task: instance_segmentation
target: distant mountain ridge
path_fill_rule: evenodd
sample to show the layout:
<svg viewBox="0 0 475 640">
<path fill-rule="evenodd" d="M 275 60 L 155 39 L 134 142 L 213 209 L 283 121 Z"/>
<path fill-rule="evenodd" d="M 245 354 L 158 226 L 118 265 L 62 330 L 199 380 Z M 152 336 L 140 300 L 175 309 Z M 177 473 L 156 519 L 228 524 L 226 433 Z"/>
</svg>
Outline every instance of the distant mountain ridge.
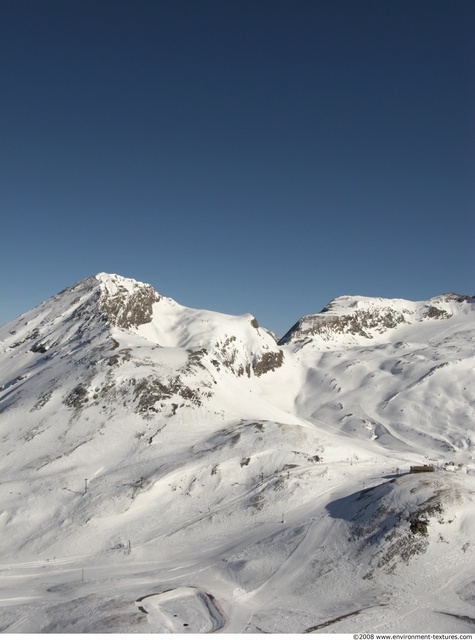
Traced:
<svg viewBox="0 0 475 640">
<path fill-rule="evenodd" d="M 14 379 L 24 378 L 23 368 L 32 371 L 51 370 L 47 363 L 57 357 L 70 362 L 70 378 L 75 381 L 77 361 L 88 362 L 89 369 L 105 361 L 109 367 L 116 367 L 138 354 L 140 345 L 186 350 L 186 366 L 198 373 L 194 392 L 186 385 L 183 393 L 198 402 L 198 387 L 209 387 L 208 396 L 212 394 L 210 380 L 223 371 L 238 377 L 262 376 L 283 366 L 286 357 L 291 368 L 292 353 L 307 347 L 313 350 L 344 349 L 390 342 L 395 332 L 421 328 L 421 323 L 429 323 L 437 329 L 446 321 L 473 313 L 475 297 L 447 293 L 423 302 L 356 296 L 342 296 L 333 300 L 320 313 L 303 317 L 290 329 L 278 343 L 268 331 L 259 327 L 257 320 L 249 314 L 235 316 L 184 307 L 170 298 L 163 297 L 149 285 L 113 274 L 99 273 L 75 284 L 3 327 L 0 345 L 6 358 L 16 350 L 14 366 L 10 358 L 9 370 L 18 372 Z M 142 384 L 146 398 L 172 397 L 173 393 L 162 382 Z M 67 403 L 86 402 L 89 395 L 74 390 L 69 391 Z M 177 391 L 180 387 L 181 376 L 174 376 L 173 388 Z M 12 390 L 3 400 L 8 404 L 16 397 Z M 138 400 L 140 410 L 144 412 L 144 400 Z M 18 386 L 7 380 L 5 387 Z M 109 393 L 116 386 L 107 384 Z M 141 370 L 144 363 L 135 362 Z"/>
<path fill-rule="evenodd" d="M 474 297 L 451 293 L 447 293 L 422 302 L 412 302 L 401 299 L 370 298 L 361 296 L 343 296 L 335 299 L 326 306 L 319 314 L 304 316 L 284 335 L 279 344 L 297 343 L 302 344 L 312 340 L 316 335 L 326 341 L 330 341 L 343 334 L 371 339 L 377 338 L 400 325 L 427 320 L 450 318 L 454 313 L 464 313 L 474 307 L 467 307 L 467 303 L 472 305 L 475 301 Z"/>
</svg>

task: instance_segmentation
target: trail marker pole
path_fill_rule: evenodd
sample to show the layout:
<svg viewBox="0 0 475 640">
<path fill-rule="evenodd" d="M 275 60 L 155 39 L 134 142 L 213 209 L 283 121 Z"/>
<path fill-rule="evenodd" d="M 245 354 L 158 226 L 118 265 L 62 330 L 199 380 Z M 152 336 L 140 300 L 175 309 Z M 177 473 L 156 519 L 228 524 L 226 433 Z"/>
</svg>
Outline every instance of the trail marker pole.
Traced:
<svg viewBox="0 0 475 640">
<path fill-rule="evenodd" d="M 84 494 L 86 494 L 88 489 L 88 479 L 85 479 L 85 487 Z"/>
</svg>

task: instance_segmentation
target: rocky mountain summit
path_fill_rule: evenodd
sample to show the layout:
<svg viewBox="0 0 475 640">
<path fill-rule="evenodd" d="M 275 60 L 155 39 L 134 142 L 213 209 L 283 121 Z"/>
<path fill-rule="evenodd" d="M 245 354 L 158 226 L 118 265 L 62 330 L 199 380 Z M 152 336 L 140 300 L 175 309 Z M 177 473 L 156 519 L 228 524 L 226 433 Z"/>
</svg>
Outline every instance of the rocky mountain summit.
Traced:
<svg viewBox="0 0 475 640">
<path fill-rule="evenodd" d="M 353 632 L 356 624 L 383 632 L 428 630 L 470 632 L 475 629 L 473 536 L 475 481 L 474 437 L 475 411 L 475 299 L 450 293 L 422 302 L 353 296 L 336 297 L 321 313 L 301 318 L 279 342 L 249 314 L 235 316 L 188 308 L 134 280 L 102 273 L 75 284 L 0 329 L 0 527 L 0 573 L 5 579 L 0 590 L 0 629 L 9 632 Z M 410 468 L 432 469 L 427 473 L 411 474 Z"/>
<path fill-rule="evenodd" d="M 346 336 L 346 344 L 356 344 L 362 337 L 375 342 L 387 340 L 389 331 L 403 325 L 435 319 L 447 319 L 458 313 L 465 314 L 473 307 L 474 297 L 448 293 L 420 303 L 396 299 L 370 298 L 359 296 L 343 296 L 335 299 L 318 314 L 303 317 L 284 335 L 279 344 L 292 344 L 302 346 L 314 341 L 328 345 L 337 341 L 341 344 L 341 336 Z"/>
<path fill-rule="evenodd" d="M 4 407 L 17 400 L 30 385 L 20 384 L 33 376 L 37 380 L 61 360 L 61 386 L 63 391 L 72 385 L 63 401 L 69 408 L 80 409 L 88 403 L 115 402 L 121 397 L 129 407 L 143 413 L 157 411 L 161 401 L 168 401 L 175 410 L 184 402 L 200 405 L 202 397 L 211 397 L 215 377 L 222 371 L 241 377 L 260 376 L 282 365 L 284 355 L 268 332 L 259 328 L 257 321 L 250 315 L 235 317 L 213 312 L 190 309 L 158 294 L 151 286 L 118 276 L 101 273 L 68 288 L 17 320 L 5 326 L 1 346 L 8 361 L 8 378 L 3 387 L 11 390 L 4 400 Z M 51 382 L 43 396 L 35 399 L 33 407 L 43 407 L 53 395 L 57 382 Z M 120 369 L 131 362 L 135 369 L 134 376 L 125 383 L 119 374 Z M 177 368 L 163 366 L 172 353 Z M 77 367 L 79 363 L 85 365 L 83 376 Z M 187 374 L 190 384 L 185 383 L 182 374 Z M 150 351 L 155 352 L 155 359 L 150 356 Z M 158 368 L 151 365 L 154 359 Z"/>
</svg>

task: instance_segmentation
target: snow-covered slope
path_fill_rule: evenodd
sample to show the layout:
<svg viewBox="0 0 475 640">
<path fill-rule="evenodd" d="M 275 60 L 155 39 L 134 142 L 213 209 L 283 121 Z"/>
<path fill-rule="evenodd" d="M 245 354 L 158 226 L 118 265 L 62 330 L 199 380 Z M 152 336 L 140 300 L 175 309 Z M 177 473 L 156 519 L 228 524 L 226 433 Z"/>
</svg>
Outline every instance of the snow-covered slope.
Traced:
<svg viewBox="0 0 475 640">
<path fill-rule="evenodd" d="M 177 632 L 224 631 L 230 632 L 409 631 L 474 631 L 475 625 L 473 544 L 475 473 L 473 450 L 475 407 L 474 298 L 449 294 L 423 302 L 347 297 L 335 299 L 322 313 L 301 319 L 278 343 L 251 315 L 234 316 L 186 308 L 141 282 L 100 273 L 73 286 L 0 329 L 0 433 L 1 447 L 0 630 L 11 632 Z M 410 465 L 431 464 L 436 471 L 409 475 Z"/>
<path fill-rule="evenodd" d="M 372 439 L 391 450 L 432 456 L 449 455 L 465 462 L 471 459 L 473 445 L 470 430 L 475 418 L 473 388 L 470 383 L 475 367 L 474 334 L 475 298 L 446 294 L 424 302 L 346 297 L 336 299 L 320 314 L 303 318 L 286 335 L 280 342 L 295 353 L 306 376 L 298 391 L 296 412 L 320 424 L 325 423 L 335 430 L 364 439 Z"/>
</svg>

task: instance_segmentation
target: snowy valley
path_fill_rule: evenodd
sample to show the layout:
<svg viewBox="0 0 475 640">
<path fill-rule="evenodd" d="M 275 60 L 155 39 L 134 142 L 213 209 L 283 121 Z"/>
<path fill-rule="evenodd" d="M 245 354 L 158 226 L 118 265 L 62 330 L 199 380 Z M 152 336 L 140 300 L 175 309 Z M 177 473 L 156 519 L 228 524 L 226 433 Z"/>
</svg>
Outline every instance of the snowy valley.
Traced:
<svg viewBox="0 0 475 640">
<path fill-rule="evenodd" d="M 145 284 L 103 272 L 78 283 L 0 328 L 0 427 L 1 449 L 0 630 L 7 633 L 52 632 L 183 633 L 475 632 L 475 298 L 448 293 L 423 302 L 355 296 L 338 297 L 320 313 L 300 319 L 279 342 L 250 314 L 235 316 L 184 307 Z M 424 465 L 430 470 L 410 474 L 410 468 Z"/>
</svg>

